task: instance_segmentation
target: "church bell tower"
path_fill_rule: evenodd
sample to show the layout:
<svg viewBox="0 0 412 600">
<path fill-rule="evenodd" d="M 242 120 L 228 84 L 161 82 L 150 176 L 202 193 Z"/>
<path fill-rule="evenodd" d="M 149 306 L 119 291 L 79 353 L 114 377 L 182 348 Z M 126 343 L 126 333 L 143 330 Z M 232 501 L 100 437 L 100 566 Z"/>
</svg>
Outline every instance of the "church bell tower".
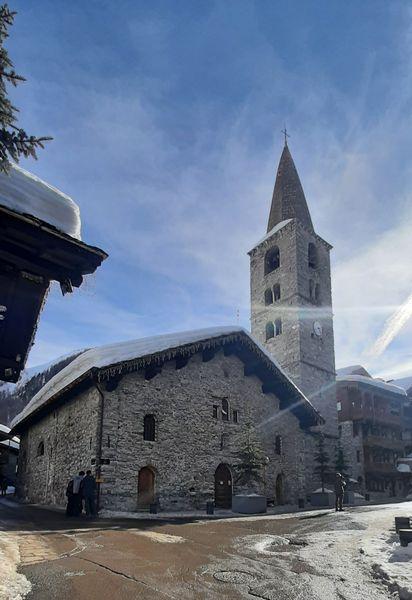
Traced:
<svg viewBox="0 0 412 600">
<path fill-rule="evenodd" d="M 277 172 L 266 234 L 250 252 L 251 294 L 251 333 L 271 354 L 327 421 L 323 430 L 333 436 L 337 434 L 337 418 L 335 388 L 335 363 L 331 287 L 330 254 L 332 246 L 316 234 L 301 183 L 285 137 L 285 142 Z"/>
</svg>

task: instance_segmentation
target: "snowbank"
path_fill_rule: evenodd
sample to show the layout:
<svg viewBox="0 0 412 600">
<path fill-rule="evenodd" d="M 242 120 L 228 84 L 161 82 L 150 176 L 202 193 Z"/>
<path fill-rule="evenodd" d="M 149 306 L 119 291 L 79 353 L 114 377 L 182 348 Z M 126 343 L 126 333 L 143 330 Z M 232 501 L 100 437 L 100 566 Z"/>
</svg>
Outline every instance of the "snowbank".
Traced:
<svg viewBox="0 0 412 600">
<path fill-rule="evenodd" d="M 0 586 L 0 600 L 21 600 L 31 591 L 31 585 L 24 575 L 17 572 L 17 568 L 20 561 L 20 555 L 17 540 L 12 536 L 4 532 L 0 532 L 0 563 L 1 567 Z"/>
<path fill-rule="evenodd" d="M 398 592 L 400 600 L 412 600 L 412 544 L 405 547 L 400 546 L 398 535 L 394 533 L 389 536 L 385 533 L 376 538 L 366 541 L 363 548 L 365 555 L 372 566 L 373 571 L 381 578 L 383 579 L 390 590 Z"/>
<path fill-rule="evenodd" d="M 28 214 L 54 226 L 61 231 L 77 239 L 81 240 L 81 227 L 80 210 L 76 203 L 68 196 L 17 165 L 12 164 L 9 174 L 0 173 L 0 204 L 22 214 Z"/>
</svg>

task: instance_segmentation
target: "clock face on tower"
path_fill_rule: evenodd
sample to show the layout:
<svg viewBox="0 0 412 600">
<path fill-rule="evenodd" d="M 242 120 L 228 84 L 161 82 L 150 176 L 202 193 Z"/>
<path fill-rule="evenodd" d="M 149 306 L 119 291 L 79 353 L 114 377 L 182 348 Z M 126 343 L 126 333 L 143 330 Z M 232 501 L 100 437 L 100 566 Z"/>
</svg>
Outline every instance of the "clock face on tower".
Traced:
<svg viewBox="0 0 412 600">
<path fill-rule="evenodd" d="M 322 326 L 320 322 L 319 321 L 315 321 L 313 324 L 313 330 L 316 336 L 321 337 L 322 335 Z"/>
</svg>

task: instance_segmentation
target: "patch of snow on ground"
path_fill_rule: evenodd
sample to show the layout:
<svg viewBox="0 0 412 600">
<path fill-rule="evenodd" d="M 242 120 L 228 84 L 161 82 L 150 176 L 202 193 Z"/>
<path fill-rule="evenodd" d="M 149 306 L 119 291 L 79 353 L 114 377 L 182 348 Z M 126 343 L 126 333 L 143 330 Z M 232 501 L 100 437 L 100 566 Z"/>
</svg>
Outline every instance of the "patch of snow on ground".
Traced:
<svg viewBox="0 0 412 600">
<path fill-rule="evenodd" d="M 237 547 L 261 554 L 267 555 L 271 555 L 276 551 L 278 547 L 289 545 L 289 539 L 282 536 L 265 534 L 264 535 L 258 534 L 260 535 L 250 535 L 239 538 L 236 541 Z"/>
<path fill-rule="evenodd" d="M 24 575 L 17 572 L 17 568 L 20 561 L 20 555 L 17 540 L 12 536 L 0 531 L 0 563 L 1 567 L 0 588 L 0 600 L 22 600 L 31 590 L 31 584 Z"/>
<path fill-rule="evenodd" d="M 136 534 L 140 536 L 146 537 L 155 542 L 162 543 L 182 543 L 186 541 L 183 537 L 175 535 L 166 534 L 153 531 L 135 531 Z"/>
<path fill-rule="evenodd" d="M 376 537 L 367 539 L 362 547 L 366 558 L 375 572 L 386 581 L 390 589 L 397 589 L 400 600 L 412 600 L 412 543 L 405 547 L 400 546 L 399 537 L 396 533 L 389 534 L 386 532 Z"/>
</svg>

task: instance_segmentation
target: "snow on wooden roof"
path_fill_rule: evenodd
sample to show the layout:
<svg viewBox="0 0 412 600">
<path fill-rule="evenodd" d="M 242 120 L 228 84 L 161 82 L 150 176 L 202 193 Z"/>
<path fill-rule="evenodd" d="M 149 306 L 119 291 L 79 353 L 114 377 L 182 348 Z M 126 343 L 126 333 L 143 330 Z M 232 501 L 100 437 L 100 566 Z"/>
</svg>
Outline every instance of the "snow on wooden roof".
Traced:
<svg viewBox="0 0 412 600">
<path fill-rule="evenodd" d="M 125 367 L 125 363 L 136 363 L 136 361 L 161 354 L 171 358 L 177 354 L 184 347 L 199 343 L 200 345 L 216 338 L 231 336 L 237 337 L 244 336 L 263 356 L 272 368 L 276 370 L 282 380 L 289 388 L 300 401 L 300 408 L 309 413 L 313 421 L 322 420 L 319 414 L 303 394 L 293 383 L 280 366 L 266 350 L 252 338 L 251 334 L 241 327 L 226 326 L 187 331 L 155 336 L 98 347 L 86 351 L 80 355 L 45 384 L 26 406 L 12 421 L 12 430 L 58 396 L 81 381 L 94 370 L 104 370 L 106 376 L 118 373 Z"/>
<path fill-rule="evenodd" d="M 406 396 L 406 393 L 404 389 L 392 384 L 384 382 L 384 381 L 361 375 L 348 375 L 346 376 L 339 376 L 336 378 L 337 382 L 354 382 L 363 383 L 375 387 L 379 388 L 386 391 L 404 396 Z"/>
<path fill-rule="evenodd" d="M 31 173 L 12 163 L 9 174 L 0 173 L 0 204 L 21 214 L 27 214 L 35 217 L 55 227 L 59 230 L 79 240 L 81 239 L 81 227 L 80 210 L 76 203 L 68 196 Z"/>
</svg>

